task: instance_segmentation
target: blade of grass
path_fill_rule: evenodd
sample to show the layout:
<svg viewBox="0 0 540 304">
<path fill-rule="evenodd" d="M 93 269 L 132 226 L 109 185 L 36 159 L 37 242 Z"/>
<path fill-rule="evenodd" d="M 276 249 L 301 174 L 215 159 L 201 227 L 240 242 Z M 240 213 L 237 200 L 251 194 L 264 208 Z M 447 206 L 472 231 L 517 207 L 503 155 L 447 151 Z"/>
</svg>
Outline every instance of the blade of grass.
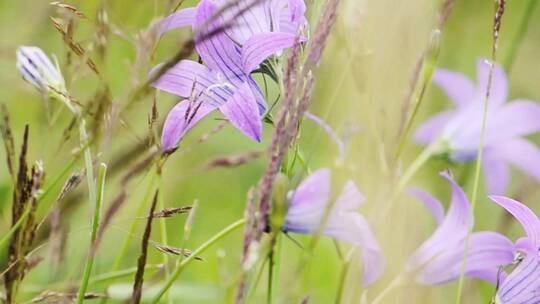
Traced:
<svg viewBox="0 0 540 304">
<path fill-rule="evenodd" d="M 171 287 L 186 266 L 190 264 L 196 257 L 200 255 L 205 251 L 211 246 L 245 224 L 245 219 L 241 219 L 234 222 L 228 226 L 223 229 L 211 238 L 206 241 L 202 245 L 192 252 L 192 254 L 181 262 L 176 268 L 170 277 L 158 293 L 156 297 L 150 302 L 153 304 L 157 304 L 170 287 Z"/>
<path fill-rule="evenodd" d="M 88 285 L 93 266 L 95 256 L 95 252 L 93 252 L 93 249 L 96 238 L 99 225 L 100 221 L 101 209 L 104 197 L 105 179 L 107 169 L 106 165 L 102 163 L 99 168 L 98 183 L 98 187 L 97 196 L 92 196 L 97 198 L 95 202 L 94 214 L 92 222 L 91 240 L 89 249 L 89 253 L 85 267 L 82 280 L 81 285 L 78 292 L 77 301 L 78 304 L 83 304 L 84 298 Z"/>
</svg>

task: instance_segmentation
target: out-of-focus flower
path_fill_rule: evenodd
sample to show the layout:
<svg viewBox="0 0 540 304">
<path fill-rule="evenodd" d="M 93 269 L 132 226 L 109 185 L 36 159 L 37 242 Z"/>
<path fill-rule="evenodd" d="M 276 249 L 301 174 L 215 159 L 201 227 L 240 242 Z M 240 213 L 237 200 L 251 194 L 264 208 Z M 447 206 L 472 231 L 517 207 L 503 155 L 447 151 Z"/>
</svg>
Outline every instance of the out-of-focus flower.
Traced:
<svg viewBox="0 0 540 304">
<path fill-rule="evenodd" d="M 525 255 L 516 268 L 505 278 L 502 281 L 496 296 L 496 303 L 502 304 L 521 303 L 519 304 L 532 303 L 540 303 L 540 221 L 533 211 L 523 204 L 512 199 L 500 196 L 490 196 L 491 199 L 510 213 L 519 221 L 526 233 L 526 236 L 517 240 L 516 245 L 516 249 Z"/>
<path fill-rule="evenodd" d="M 508 85 L 506 76 L 501 66 L 494 64 L 492 85 L 488 108 L 484 147 L 485 150 L 483 164 L 487 189 L 490 194 L 504 194 L 509 181 L 509 170 L 508 163 L 514 165 L 540 182 L 540 150 L 531 142 L 522 137 L 540 131 L 540 106 L 534 102 L 526 100 L 515 100 L 506 104 L 508 93 Z M 457 108 L 443 112 L 434 116 L 420 127 L 415 134 L 415 140 L 422 144 L 440 142 L 444 154 L 448 153 L 452 161 L 459 162 L 475 160 L 479 146 L 484 112 L 484 103 L 489 75 L 490 63 L 485 60 L 480 60 L 477 64 L 477 72 L 478 84 L 474 83 L 464 75 L 456 72 L 440 69 L 434 74 L 433 80 L 450 98 Z"/>
<path fill-rule="evenodd" d="M 219 109 L 232 125 L 254 140 L 261 141 L 262 125 L 261 119 L 266 111 L 266 101 L 257 84 L 250 74 L 266 59 L 276 53 L 295 44 L 299 39 L 296 34 L 285 32 L 265 32 L 253 35 L 240 47 L 233 42 L 225 31 L 220 30 L 223 26 L 223 22 L 219 17 L 207 24 L 218 11 L 218 7 L 213 0 L 202 0 L 195 10 L 192 24 L 194 29 L 204 28 L 196 37 L 196 49 L 205 65 L 189 60 L 183 60 L 169 70 L 153 84 L 157 88 L 186 98 L 191 97 L 189 101 L 183 101 L 176 105 L 168 115 L 163 129 L 162 142 L 164 150 L 172 150 L 189 129 L 205 116 L 214 110 Z"/>
<path fill-rule="evenodd" d="M 50 60 L 40 48 L 33 46 L 21 46 L 16 50 L 17 60 L 17 67 L 24 79 L 38 89 L 42 94 L 48 94 L 51 89 L 60 92 L 65 92 L 65 83 L 63 77 L 57 64 L 53 64 Z"/>
<path fill-rule="evenodd" d="M 235 1 L 225 0 L 210 0 L 216 6 L 224 8 L 223 13 L 218 17 L 226 28 L 225 30 L 227 34 L 236 44 L 241 46 L 254 36 L 257 35 L 275 32 L 281 32 L 296 35 L 305 30 L 308 24 L 305 14 L 306 8 L 304 0 L 239 0 Z M 196 13 L 196 8 L 186 8 L 175 13 L 162 20 L 161 33 L 163 33 L 186 26 L 190 26 L 194 24 Z"/>
<path fill-rule="evenodd" d="M 467 233 L 472 227 L 474 222 L 469 201 L 463 191 L 448 173 L 440 173 L 443 177 L 447 179 L 452 188 L 452 200 L 448 212 L 444 216 L 444 209 L 438 200 L 425 192 L 415 189 L 410 192 L 422 201 L 434 216 L 437 222 L 438 226 L 434 233 L 412 254 L 406 266 L 406 270 L 415 274 L 416 281 L 422 284 L 441 284 L 458 278 L 462 271 Z M 513 243 L 504 236 L 498 233 L 489 231 L 471 233 L 467 253 L 467 267 L 465 271 L 465 276 L 483 279 L 493 283 L 497 282 L 499 267 L 513 263 L 515 252 Z"/>
<path fill-rule="evenodd" d="M 356 211 L 366 200 L 352 181 L 348 181 L 332 206 L 331 203 L 331 173 L 329 169 L 320 169 L 306 178 L 295 191 L 289 193 L 289 205 L 282 231 L 306 234 L 315 234 L 321 228 L 324 234 L 332 238 L 350 243 L 359 247 L 362 253 L 364 273 L 363 285 L 367 286 L 374 282 L 383 274 L 385 267 L 385 262 L 379 245 L 365 218 Z M 327 221 L 322 228 L 323 222 L 328 211 Z M 330 211 L 327 210 L 330 205 L 332 207 Z"/>
</svg>

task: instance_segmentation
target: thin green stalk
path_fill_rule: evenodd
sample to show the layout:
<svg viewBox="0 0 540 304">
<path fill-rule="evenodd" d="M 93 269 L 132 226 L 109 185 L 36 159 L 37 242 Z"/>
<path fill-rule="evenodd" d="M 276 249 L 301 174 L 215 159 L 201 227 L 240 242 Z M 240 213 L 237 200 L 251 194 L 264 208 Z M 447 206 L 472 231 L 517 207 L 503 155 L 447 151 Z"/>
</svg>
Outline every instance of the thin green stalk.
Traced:
<svg viewBox="0 0 540 304">
<path fill-rule="evenodd" d="M 155 171 L 153 171 L 152 175 L 142 199 L 140 202 L 138 207 L 136 211 L 136 215 L 137 217 L 142 215 L 146 204 L 149 200 L 150 196 L 153 192 L 153 190 L 157 180 L 157 175 Z M 124 241 L 122 246 L 118 254 L 115 259 L 115 260 L 111 269 L 113 271 L 117 271 L 120 267 L 124 257 L 128 250 L 131 238 L 127 237 Z M 138 225 L 139 221 L 133 220 L 127 234 L 129 236 L 133 235 Z"/>
<path fill-rule="evenodd" d="M 5 243 L 11 239 L 11 237 L 20 226 L 26 219 L 32 209 L 29 205 L 24 212 L 14 225 L 11 228 L 0 240 L 0 249 L 2 249 Z"/>
<path fill-rule="evenodd" d="M 246 303 L 250 303 L 253 296 L 255 295 L 258 284 L 261 278 L 265 268 L 268 259 L 265 258 L 259 270 L 256 275 L 255 280 L 249 290 L 246 299 Z"/>
<path fill-rule="evenodd" d="M 397 161 L 402 152 L 411 131 L 413 123 L 421 106 L 424 95 L 428 86 L 431 81 L 434 72 L 436 68 L 439 54 L 440 44 L 440 38 L 441 32 L 437 29 L 432 31 L 429 43 L 428 48 L 422 60 L 421 72 L 420 73 L 421 76 L 419 84 L 414 88 L 413 99 L 413 110 L 411 116 L 406 120 L 404 132 L 401 134 L 398 145 L 397 151 L 395 157 L 395 161 Z"/>
<path fill-rule="evenodd" d="M 92 270 L 95 257 L 94 247 L 100 222 L 101 212 L 101 206 L 102 206 L 104 197 L 105 179 L 107 169 L 106 165 L 102 163 L 99 168 L 98 183 L 97 199 L 95 199 L 95 203 L 94 214 L 92 222 L 91 240 L 89 249 L 89 253 L 87 259 L 80 288 L 79 289 L 77 299 L 77 303 L 79 304 L 83 303 L 85 294 L 87 289 L 90 277 Z M 96 193 L 91 197 L 96 197 Z"/>
<path fill-rule="evenodd" d="M 509 50 L 508 54 L 504 63 L 505 70 L 510 73 L 516 57 L 519 48 L 526 34 L 532 14 L 535 8 L 539 1 L 537 0 L 529 0 L 526 6 L 520 19 L 520 24 L 516 33 L 516 35 L 513 40 L 509 45 Z"/>
<path fill-rule="evenodd" d="M 160 225 L 161 244 L 168 245 L 168 239 L 166 221 L 162 220 L 159 222 Z M 169 257 L 168 254 L 163 254 L 162 257 L 163 257 L 163 261 L 165 276 L 165 277 L 167 281 L 170 277 Z M 160 210 L 164 210 L 165 208 L 163 197 L 163 195 L 162 195 L 158 197 L 158 202 Z M 163 179 L 161 178 L 161 174 L 157 173 L 159 174 L 159 186 L 162 190 L 162 185 Z M 166 298 L 167 303 L 171 303 L 171 300 L 167 293 Z"/>
<path fill-rule="evenodd" d="M 273 278 L 274 262 L 275 264 L 274 257 L 274 251 L 275 250 L 271 249 L 268 254 L 269 265 L 268 266 L 267 295 L 267 304 L 271 304 L 272 302 L 272 296 Z"/>
<path fill-rule="evenodd" d="M 96 201 L 95 183 L 94 179 L 93 164 L 92 154 L 91 149 L 89 145 L 87 145 L 88 141 L 88 136 L 86 130 L 86 123 L 83 117 L 79 119 L 81 119 L 79 127 L 81 145 L 84 147 L 84 155 L 86 170 L 88 190 L 89 192 L 89 199 L 91 206 L 95 205 Z"/>
<path fill-rule="evenodd" d="M 350 260 L 350 256 L 344 260 L 342 265 L 342 269 L 338 283 L 338 287 L 337 289 L 335 303 L 338 304 L 342 303 L 343 292 L 344 292 L 346 280 L 350 266 L 351 262 Z"/>
<path fill-rule="evenodd" d="M 231 224 L 219 232 L 200 246 L 195 250 L 193 251 L 191 255 L 182 261 L 176 268 L 165 284 L 158 293 L 156 297 L 150 302 L 154 304 L 160 303 L 159 301 L 167 291 L 173 284 L 179 276 L 185 267 L 191 263 L 195 258 L 200 255 L 205 251 L 211 246 L 232 232 L 241 227 L 245 224 L 245 219 L 240 219 Z"/>
<path fill-rule="evenodd" d="M 371 304 L 377 304 L 382 303 L 382 300 L 393 290 L 400 286 L 404 283 L 404 281 L 401 275 L 398 275 L 388 284 L 384 290 L 380 292 L 377 296 L 372 302 Z"/>
</svg>

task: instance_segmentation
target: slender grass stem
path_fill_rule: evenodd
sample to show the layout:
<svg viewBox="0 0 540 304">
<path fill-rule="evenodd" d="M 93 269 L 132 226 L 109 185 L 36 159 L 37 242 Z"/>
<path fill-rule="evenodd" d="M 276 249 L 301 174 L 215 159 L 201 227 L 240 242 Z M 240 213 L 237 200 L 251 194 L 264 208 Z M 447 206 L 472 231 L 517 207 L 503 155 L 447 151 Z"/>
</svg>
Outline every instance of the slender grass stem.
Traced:
<svg viewBox="0 0 540 304">
<path fill-rule="evenodd" d="M 265 258 L 259 270 L 256 275 L 255 280 L 250 288 L 248 292 L 248 296 L 246 298 L 246 303 L 250 303 L 252 299 L 256 292 L 257 287 L 260 280 L 264 271 L 266 264 L 268 260 L 269 259 Z"/>
<path fill-rule="evenodd" d="M 398 275 L 388 284 L 384 290 L 380 292 L 377 296 L 371 303 L 372 304 L 376 304 L 383 303 L 382 301 L 390 292 L 399 287 L 404 283 L 402 276 Z"/>
<path fill-rule="evenodd" d="M 268 254 L 269 265 L 268 266 L 267 295 L 267 304 L 271 304 L 272 302 L 273 283 L 273 279 L 274 263 L 275 263 L 274 256 L 274 249 L 271 249 Z"/>
<path fill-rule="evenodd" d="M 98 182 L 97 197 L 95 192 L 93 197 L 96 197 L 95 202 L 94 214 L 92 222 L 92 226 L 90 248 L 82 279 L 81 285 L 79 289 L 77 299 L 77 303 L 79 304 L 83 303 L 85 294 L 87 289 L 95 258 L 95 253 L 93 247 L 95 243 L 100 222 L 101 212 L 101 208 L 103 201 L 104 197 L 105 179 L 107 169 L 106 165 L 102 163 L 99 169 Z"/>
<path fill-rule="evenodd" d="M 10 229 L 0 240 L 0 249 L 2 249 L 5 243 L 11 239 L 11 237 L 17 230 L 26 219 L 30 213 L 32 208 L 30 207 L 32 206 L 28 206 L 24 212 L 17 221 Z"/>
<path fill-rule="evenodd" d="M 91 148 L 87 145 L 88 141 L 88 136 L 86 130 L 86 122 L 82 117 L 79 127 L 81 145 L 84 147 L 84 155 L 86 170 L 88 190 L 89 192 L 89 199 L 91 206 L 95 205 L 96 201 L 95 183 L 94 178 L 93 166 L 93 162 Z"/>
<path fill-rule="evenodd" d="M 342 261 L 342 268 L 338 283 L 338 285 L 336 295 L 335 304 L 338 304 L 342 303 L 343 294 L 345 289 L 345 285 L 349 269 L 350 269 L 351 260 L 352 252 L 346 258 L 346 259 Z"/>
<path fill-rule="evenodd" d="M 161 240 L 162 244 L 167 245 L 168 245 L 168 241 L 167 228 L 166 221 L 162 220 L 161 220 L 159 224 L 160 226 L 160 230 Z M 162 256 L 163 258 L 162 262 L 164 266 L 165 277 L 168 281 L 171 275 L 170 271 L 169 262 L 169 258 L 168 254 L 164 254 Z M 164 210 L 165 208 L 164 200 L 163 199 L 163 195 L 162 195 L 158 197 L 158 202 L 160 210 Z M 162 185 L 163 179 L 161 178 L 161 174 L 158 174 L 159 183 L 158 181 L 158 183 L 160 188 L 162 189 Z M 166 298 L 167 303 L 171 303 L 171 300 L 167 293 Z"/>
<path fill-rule="evenodd" d="M 146 190 L 141 201 L 140 202 L 138 207 L 136 211 L 136 217 L 142 216 L 145 207 L 150 198 L 150 196 L 153 192 L 155 185 L 157 181 L 157 175 L 155 171 L 153 171 L 149 182 Z M 123 243 L 121 249 L 116 257 L 111 270 L 115 271 L 119 270 L 124 257 L 128 250 L 131 239 L 130 238 L 126 238 Z M 133 235 L 138 225 L 138 221 L 134 220 L 131 225 L 128 231 L 127 235 Z"/>
<path fill-rule="evenodd" d="M 187 265 L 189 265 L 194 259 L 220 240 L 245 224 L 245 219 L 240 219 L 226 227 L 211 238 L 206 241 L 202 245 L 192 252 L 192 254 L 181 262 L 176 268 L 165 284 L 161 289 L 156 296 L 150 303 L 157 304 L 163 296 L 173 284 Z"/>
</svg>

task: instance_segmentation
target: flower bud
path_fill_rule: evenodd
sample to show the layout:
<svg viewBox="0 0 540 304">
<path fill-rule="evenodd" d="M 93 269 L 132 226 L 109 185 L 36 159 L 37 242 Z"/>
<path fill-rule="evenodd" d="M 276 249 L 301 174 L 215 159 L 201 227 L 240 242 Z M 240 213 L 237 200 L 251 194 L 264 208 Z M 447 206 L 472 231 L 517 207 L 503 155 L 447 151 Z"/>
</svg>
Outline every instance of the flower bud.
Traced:
<svg viewBox="0 0 540 304">
<path fill-rule="evenodd" d="M 50 94 L 52 90 L 57 92 L 53 93 L 56 94 L 65 92 L 65 83 L 62 75 L 57 65 L 54 65 L 40 48 L 31 46 L 22 46 L 17 49 L 17 67 L 25 80 L 31 84 L 44 94 Z"/>
<path fill-rule="evenodd" d="M 287 194 L 289 190 L 289 181 L 286 175 L 279 173 L 274 182 L 272 193 L 272 198 L 273 204 L 272 213 L 270 219 L 270 223 L 271 231 L 279 231 L 284 223 L 287 210 Z"/>
</svg>

